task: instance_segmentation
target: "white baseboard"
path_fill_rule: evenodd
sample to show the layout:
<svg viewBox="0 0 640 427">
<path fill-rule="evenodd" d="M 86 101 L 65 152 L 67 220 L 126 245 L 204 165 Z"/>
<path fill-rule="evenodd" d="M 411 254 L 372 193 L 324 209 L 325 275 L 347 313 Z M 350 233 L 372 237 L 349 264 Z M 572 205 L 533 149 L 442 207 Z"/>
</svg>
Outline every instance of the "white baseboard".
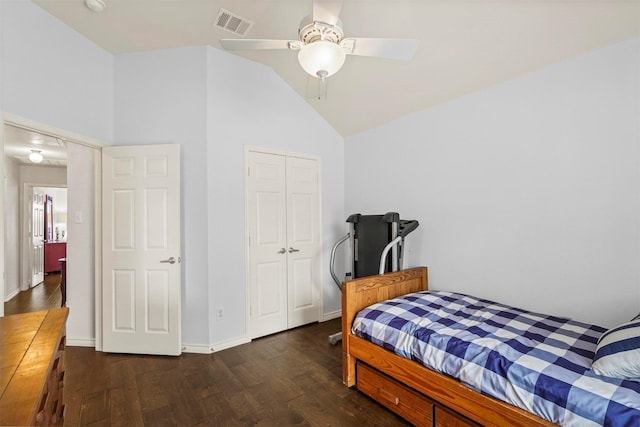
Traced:
<svg viewBox="0 0 640 427">
<path fill-rule="evenodd" d="M 183 344 L 182 351 L 186 353 L 209 354 L 251 342 L 251 340 L 246 338 L 240 338 L 221 342 L 207 346 L 201 345 Z"/>
<path fill-rule="evenodd" d="M 200 344 L 183 344 L 182 349 L 183 353 L 206 354 L 210 354 L 230 348 L 251 342 L 251 340 L 245 337 L 242 338 L 234 339 L 213 344 L 208 346 Z M 66 342 L 66 346 L 85 347 L 95 347 L 95 339 L 70 339 L 68 338 Z M 341 311 L 336 311 L 334 312 L 323 314 L 322 322 L 341 317 Z"/>
<path fill-rule="evenodd" d="M 239 338 L 220 342 L 212 345 L 212 352 L 216 352 L 237 346 L 249 343 L 252 341 L 248 337 L 243 337 Z"/>
<path fill-rule="evenodd" d="M 94 347 L 95 349 L 95 339 L 71 339 L 67 338 L 66 342 L 66 346 L 83 347 Z"/>
<path fill-rule="evenodd" d="M 182 352 L 185 353 L 205 354 L 209 354 L 213 353 L 213 348 L 209 346 L 205 345 L 199 345 L 183 344 L 182 348 Z"/>
<path fill-rule="evenodd" d="M 245 344 L 251 341 L 247 339 L 243 338 L 223 342 L 209 346 L 204 345 L 184 344 L 181 350 L 185 353 L 205 354 L 209 354 L 239 345 Z M 67 339 L 66 344 L 67 346 L 80 347 L 95 347 L 95 339 Z"/>
<path fill-rule="evenodd" d="M 3 302 L 7 302 L 9 301 L 13 298 L 19 294 L 20 290 L 19 287 L 18 289 L 16 289 L 8 295 L 5 297 L 5 301 Z"/>
<path fill-rule="evenodd" d="M 326 321 L 335 319 L 341 317 L 341 310 L 323 314 L 321 322 L 325 322 Z"/>
</svg>

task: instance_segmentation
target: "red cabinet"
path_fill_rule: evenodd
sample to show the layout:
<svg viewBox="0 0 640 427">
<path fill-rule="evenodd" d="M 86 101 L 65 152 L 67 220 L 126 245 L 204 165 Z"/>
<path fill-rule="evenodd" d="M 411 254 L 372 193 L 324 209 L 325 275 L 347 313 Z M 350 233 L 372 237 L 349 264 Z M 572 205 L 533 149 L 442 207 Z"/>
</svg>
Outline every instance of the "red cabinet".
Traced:
<svg viewBox="0 0 640 427">
<path fill-rule="evenodd" d="M 66 242 L 44 242 L 44 273 L 48 273 L 61 270 L 61 265 L 59 261 L 60 258 L 66 258 Z"/>
</svg>

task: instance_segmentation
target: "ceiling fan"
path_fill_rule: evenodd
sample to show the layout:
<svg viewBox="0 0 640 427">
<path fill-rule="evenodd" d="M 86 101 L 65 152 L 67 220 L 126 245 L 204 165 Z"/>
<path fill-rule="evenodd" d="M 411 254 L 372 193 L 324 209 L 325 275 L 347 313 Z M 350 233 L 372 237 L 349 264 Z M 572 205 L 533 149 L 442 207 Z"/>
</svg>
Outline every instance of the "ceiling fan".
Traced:
<svg viewBox="0 0 640 427">
<path fill-rule="evenodd" d="M 418 46 L 418 40 L 412 39 L 360 38 L 345 38 L 339 16 L 344 0 L 312 0 L 313 6 L 312 15 L 306 17 L 301 21 L 298 31 L 298 40 L 246 39 L 221 39 L 220 43 L 225 50 L 247 50 L 286 49 L 298 51 L 298 60 L 302 68 L 310 75 L 323 81 L 328 77 L 336 73 L 343 65 L 347 55 L 354 55 L 376 57 L 403 60 L 411 60 Z"/>
</svg>

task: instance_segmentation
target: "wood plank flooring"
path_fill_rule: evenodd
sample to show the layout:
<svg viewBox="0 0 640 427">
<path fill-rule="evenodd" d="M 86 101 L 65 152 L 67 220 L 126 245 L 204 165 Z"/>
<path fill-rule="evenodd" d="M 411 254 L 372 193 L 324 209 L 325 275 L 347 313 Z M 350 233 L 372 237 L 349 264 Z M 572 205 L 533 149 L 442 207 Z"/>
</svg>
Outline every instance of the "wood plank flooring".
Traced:
<svg viewBox="0 0 640 427">
<path fill-rule="evenodd" d="M 5 316 L 13 314 L 25 313 L 35 311 L 51 309 L 60 307 L 62 298 L 60 290 L 60 273 L 50 273 L 44 276 L 44 282 L 28 290 L 19 292 L 14 298 L 4 304 L 4 312 Z"/>
<path fill-rule="evenodd" d="M 340 319 L 306 326 L 259 339 L 247 344 L 208 355 L 190 354 L 174 357 L 109 354 L 96 352 L 91 348 L 67 347 L 65 387 L 66 414 L 65 425 L 120 426 L 368 426 L 404 426 L 408 424 L 361 393 L 343 386 L 341 380 L 341 347 L 328 344 L 328 335 L 340 329 Z"/>
<path fill-rule="evenodd" d="M 341 329 L 340 319 L 309 325 L 256 340 L 250 343 L 208 355 L 190 354 L 174 357 L 112 354 L 97 352 L 92 348 L 67 346 L 64 396 L 66 404 L 64 425 L 73 426 L 330 426 L 408 426 L 406 422 L 359 392 L 342 386 L 341 347 L 328 344 L 328 335 Z M 46 275 L 44 283 L 21 293 L 5 304 L 5 315 L 41 310 L 60 306 L 59 274 Z"/>
</svg>

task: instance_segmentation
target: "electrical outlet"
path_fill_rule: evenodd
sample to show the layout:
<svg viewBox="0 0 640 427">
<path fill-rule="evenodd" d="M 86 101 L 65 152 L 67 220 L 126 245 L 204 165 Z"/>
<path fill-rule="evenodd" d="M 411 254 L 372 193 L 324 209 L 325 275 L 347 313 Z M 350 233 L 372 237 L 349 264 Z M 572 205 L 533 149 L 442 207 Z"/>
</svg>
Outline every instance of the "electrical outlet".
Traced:
<svg viewBox="0 0 640 427">
<path fill-rule="evenodd" d="M 224 314 L 224 310 L 223 307 L 218 307 L 217 310 L 216 315 L 217 319 L 223 319 Z"/>
</svg>

